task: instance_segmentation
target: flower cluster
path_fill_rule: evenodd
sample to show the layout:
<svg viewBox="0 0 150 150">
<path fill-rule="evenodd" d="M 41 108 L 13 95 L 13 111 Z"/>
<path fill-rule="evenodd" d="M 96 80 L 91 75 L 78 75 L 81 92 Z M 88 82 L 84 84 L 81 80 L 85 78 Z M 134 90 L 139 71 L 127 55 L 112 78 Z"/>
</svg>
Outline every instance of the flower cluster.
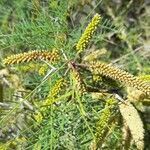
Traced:
<svg viewBox="0 0 150 150">
<path fill-rule="evenodd" d="M 135 143 L 138 149 L 140 149 L 140 150 L 144 149 L 144 131 L 143 124 L 139 115 L 137 111 L 133 106 L 131 103 L 127 102 L 125 103 L 123 103 L 119 105 L 120 112 L 127 126 L 128 126 L 132 136 L 133 140 Z"/>
<path fill-rule="evenodd" d="M 108 77 L 112 79 L 117 80 L 127 85 L 135 88 L 139 90 L 148 95 L 150 94 L 150 86 L 146 83 L 130 74 L 127 72 L 115 67 L 110 64 L 108 64 L 98 61 L 93 61 L 87 64 L 87 65 L 90 71 L 94 74 L 98 74 Z"/>
<path fill-rule="evenodd" d="M 50 92 L 49 91 L 48 97 L 56 97 L 63 88 L 66 87 L 67 83 L 67 81 L 63 78 L 61 78 L 58 80 L 57 81 Z"/>
<path fill-rule="evenodd" d="M 104 48 L 102 48 L 102 49 L 94 51 L 89 54 L 83 58 L 83 61 L 87 61 L 87 62 L 95 60 L 102 56 L 106 54 L 107 50 Z"/>
<path fill-rule="evenodd" d="M 108 126 L 109 126 L 108 124 L 110 123 L 110 119 L 112 115 L 113 111 L 112 112 L 112 107 L 113 109 L 116 103 L 117 102 L 113 99 L 108 99 L 106 103 L 105 108 L 103 109 L 98 122 L 97 121 L 96 136 L 95 134 L 96 138 L 96 142 L 95 140 L 96 144 L 96 147 L 99 147 L 101 142 L 102 142 L 104 138 L 106 133 L 108 130 Z"/>
<path fill-rule="evenodd" d="M 60 78 L 54 85 L 50 91 L 47 97 L 44 101 L 42 101 L 40 105 L 41 107 L 40 106 L 39 111 L 36 112 L 34 116 L 35 120 L 39 123 L 41 123 L 47 114 L 49 110 L 48 111 L 48 107 L 57 101 L 57 97 L 58 95 L 64 88 L 65 87 L 67 86 L 67 82 L 64 78 Z"/>
<path fill-rule="evenodd" d="M 82 51 L 85 49 L 89 41 L 92 37 L 92 36 L 96 30 L 99 22 L 100 22 L 101 18 L 102 17 L 98 14 L 95 14 L 95 15 L 91 21 L 86 28 L 84 32 L 78 42 L 76 46 L 77 51 L 81 52 Z"/>
<path fill-rule="evenodd" d="M 50 105 L 54 103 L 55 101 L 55 99 L 58 95 L 64 88 L 65 87 L 67 86 L 67 81 L 63 78 L 61 78 L 58 80 L 57 81 L 53 87 L 50 91 L 43 105 Z"/>
<path fill-rule="evenodd" d="M 59 56 L 58 52 L 56 51 L 51 52 L 45 51 L 38 51 L 34 50 L 36 51 L 31 51 L 18 54 L 14 55 L 10 55 L 12 56 L 6 58 L 3 62 L 4 62 L 4 64 L 8 65 L 13 64 L 17 64 L 25 62 L 35 61 L 43 59 L 43 60 L 47 60 L 51 62 L 53 62 L 57 60 L 58 60 Z"/>
<path fill-rule="evenodd" d="M 79 72 L 74 68 L 73 69 L 72 67 L 71 74 L 73 78 L 74 83 L 75 81 L 74 85 L 75 83 L 75 88 L 77 88 L 78 92 L 81 94 L 85 93 L 86 91 L 85 85 L 81 77 L 80 76 Z"/>
</svg>

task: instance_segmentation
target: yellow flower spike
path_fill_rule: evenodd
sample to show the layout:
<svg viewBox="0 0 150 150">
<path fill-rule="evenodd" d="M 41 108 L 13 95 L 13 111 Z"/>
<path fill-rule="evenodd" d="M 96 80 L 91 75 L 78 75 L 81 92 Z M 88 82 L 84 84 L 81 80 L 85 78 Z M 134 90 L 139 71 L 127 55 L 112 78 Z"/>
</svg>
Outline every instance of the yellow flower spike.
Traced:
<svg viewBox="0 0 150 150">
<path fill-rule="evenodd" d="M 49 93 L 46 99 L 43 101 L 42 106 L 48 106 L 49 106 L 55 102 L 56 102 L 56 100 L 58 96 L 58 95 L 64 88 L 65 87 L 67 86 L 67 81 L 63 78 L 61 78 L 58 80 L 57 81 L 54 86 L 53 86 L 51 91 Z M 46 112 L 45 107 L 42 107 L 42 110 L 40 110 L 44 113 L 43 114 Z"/>
<path fill-rule="evenodd" d="M 131 134 L 129 128 L 125 122 L 123 122 L 123 125 L 121 131 L 122 129 L 122 146 L 123 148 L 121 149 L 128 150 L 130 149 L 131 141 Z"/>
<path fill-rule="evenodd" d="M 47 97 L 49 100 L 49 98 L 52 99 L 58 95 L 60 91 L 64 88 L 65 85 L 66 87 L 67 81 L 63 78 L 61 78 L 58 80 L 57 81 L 50 92 L 49 93 Z"/>
<path fill-rule="evenodd" d="M 95 138 L 96 136 L 95 143 L 97 148 L 98 148 L 102 145 L 100 144 L 104 142 L 103 141 L 106 135 L 109 130 L 110 123 L 110 119 L 113 112 L 112 111 L 112 110 L 115 106 L 116 105 L 116 101 L 113 99 L 108 99 L 106 103 L 105 108 L 103 110 L 97 123 L 96 131 Z"/>
<path fill-rule="evenodd" d="M 50 52 L 46 51 L 29 51 L 31 52 L 26 52 L 10 56 L 3 60 L 3 63 L 7 65 L 13 64 L 17 64 L 25 62 L 35 61 L 43 59 L 43 60 L 47 60 L 51 62 L 54 62 L 58 60 L 59 56 L 57 51 Z"/>
<path fill-rule="evenodd" d="M 77 51 L 80 52 L 84 50 L 92 37 L 92 36 L 96 30 L 99 23 L 101 19 L 101 16 L 99 14 L 95 14 L 95 15 L 91 21 L 86 28 L 84 32 L 78 42 L 76 46 Z"/>
<path fill-rule="evenodd" d="M 102 48 L 102 49 L 91 52 L 91 53 L 83 58 L 83 60 L 87 62 L 95 60 L 102 56 L 106 54 L 107 50 L 104 48 Z"/>
<path fill-rule="evenodd" d="M 135 144 L 139 150 L 143 150 L 144 148 L 144 131 L 143 124 L 139 115 L 137 111 L 134 107 L 130 102 L 125 102 L 127 103 L 123 103 L 119 105 L 120 112 L 127 126 L 128 126 L 132 136 L 132 138 L 135 143 Z"/>
<path fill-rule="evenodd" d="M 76 69 L 72 68 L 71 74 L 73 78 L 74 82 L 75 80 L 75 85 L 78 91 L 78 93 L 79 91 L 81 95 L 82 94 L 86 92 L 86 89 L 84 84 L 81 78 L 79 73 Z"/>
<path fill-rule="evenodd" d="M 127 72 L 115 67 L 110 64 L 108 64 L 98 61 L 93 61 L 89 63 L 88 62 L 87 66 L 90 71 L 94 74 L 97 74 L 101 75 L 111 78 L 111 79 L 119 81 L 127 85 L 135 88 L 139 90 L 148 95 L 150 95 L 150 85 L 136 77 L 135 77 L 131 74 L 130 74 Z"/>
</svg>

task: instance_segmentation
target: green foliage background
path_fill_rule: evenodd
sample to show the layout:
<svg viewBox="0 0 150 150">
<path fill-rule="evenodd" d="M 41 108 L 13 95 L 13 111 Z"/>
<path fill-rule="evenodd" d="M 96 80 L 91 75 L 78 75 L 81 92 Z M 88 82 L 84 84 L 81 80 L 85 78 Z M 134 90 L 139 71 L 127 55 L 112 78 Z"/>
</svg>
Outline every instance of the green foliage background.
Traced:
<svg viewBox="0 0 150 150">
<path fill-rule="evenodd" d="M 7 67 L 3 65 L 2 60 L 9 55 L 35 50 L 46 50 L 51 51 L 55 48 L 61 52 L 64 52 L 68 59 L 74 59 L 76 52 L 75 46 L 86 26 L 95 13 L 101 14 L 102 18 L 102 22 L 96 34 L 92 39 L 86 53 L 91 50 L 104 48 L 108 50 L 107 55 L 101 58 L 107 62 L 111 62 L 137 76 L 141 75 L 150 74 L 150 59 L 149 46 L 150 42 L 149 37 L 149 32 L 150 19 L 148 19 L 149 11 L 149 2 L 137 0 L 115 1 L 84 0 L 80 1 L 62 0 L 13 0 L 9 1 L 5 0 L 0 0 L 0 70 L 7 69 L 8 73 L 5 78 L 11 86 L 3 85 L 1 92 L 1 101 L 0 113 L 0 149 L 41 149 L 45 150 L 52 149 L 66 149 L 70 150 L 83 149 L 89 149 L 90 144 L 96 131 L 96 123 L 104 109 L 105 105 L 105 101 L 96 100 L 92 100 L 90 94 L 80 98 L 71 85 L 72 83 L 58 95 L 58 101 L 54 104 L 46 107 L 45 114 L 46 114 L 41 123 L 37 122 L 34 117 L 35 113 L 40 109 L 40 105 L 46 98 L 49 92 L 56 82 L 69 69 L 63 65 L 67 63 L 63 55 L 59 62 L 53 65 L 57 68 L 62 70 L 51 75 L 47 75 L 50 71 L 50 67 L 44 62 L 26 64 Z M 104 143 L 104 149 L 121 149 L 121 123 L 116 123 L 111 128 L 111 132 Z M 147 141 L 150 137 L 150 126 L 148 116 L 150 112 L 148 105 L 142 107 L 137 104 L 139 110 L 145 124 L 146 133 L 145 134 L 146 148 L 149 149 Z M 46 68 L 46 73 L 40 75 L 39 68 Z M 113 115 L 120 114 L 115 107 L 112 111 Z M 71 82 L 71 78 L 67 75 L 66 79 Z"/>
</svg>

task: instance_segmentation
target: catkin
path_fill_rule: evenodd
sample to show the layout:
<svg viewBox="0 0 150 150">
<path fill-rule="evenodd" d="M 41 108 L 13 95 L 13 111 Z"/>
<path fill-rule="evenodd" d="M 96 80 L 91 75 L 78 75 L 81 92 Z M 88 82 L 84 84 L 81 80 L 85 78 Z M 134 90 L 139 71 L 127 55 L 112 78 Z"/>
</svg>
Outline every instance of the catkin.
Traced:
<svg viewBox="0 0 150 150">
<path fill-rule="evenodd" d="M 57 81 L 52 88 L 49 93 L 46 99 L 43 103 L 43 105 L 49 105 L 53 104 L 56 100 L 56 98 L 57 98 L 59 93 L 67 86 L 67 81 L 63 78 L 61 78 L 58 80 Z"/>
<path fill-rule="evenodd" d="M 20 63 L 33 61 L 40 60 L 40 59 L 47 60 L 51 62 L 53 62 L 57 60 L 58 60 L 59 56 L 57 51 L 50 52 L 46 51 L 38 51 L 34 50 L 36 51 L 31 51 L 18 54 L 10 56 L 5 59 L 4 59 L 3 63 L 7 65 L 14 64 L 18 64 Z"/>
<path fill-rule="evenodd" d="M 129 149 L 131 145 L 131 134 L 129 128 L 124 120 L 122 130 L 122 139 L 123 141 L 121 146 L 123 147 L 123 150 L 129 150 Z"/>
<path fill-rule="evenodd" d="M 98 61 L 93 61 L 89 63 L 88 62 L 87 66 L 92 73 L 95 74 L 99 74 L 110 78 L 114 80 L 117 80 L 127 85 L 135 88 L 139 90 L 148 95 L 150 95 L 150 88 L 149 84 L 148 84 L 137 78 L 127 72 L 115 67 L 110 64 L 108 64 Z"/>
<path fill-rule="evenodd" d="M 102 49 L 94 51 L 89 54 L 83 58 L 83 61 L 88 62 L 93 61 L 106 54 L 107 50 L 104 48 L 102 48 Z"/>
<path fill-rule="evenodd" d="M 80 94 L 82 94 L 86 92 L 85 84 L 83 82 L 78 71 L 76 69 L 72 68 L 71 73 L 72 76 L 75 83 L 75 86 Z"/>
<path fill-rule="evenodd" d="M 66 87 L 67 83 L 67 82 L 64 78 L 60 78 L 62 79 L 59 79 L 53 87 L 51 91 L 49 92 L 49 96 L 52 97 L 54 97 L 58 95 L 61 90 L 65 87 Z"/>
<path fill-rule="evenodd" d="M 113 113 L 112 109 L 115 107 L 116 101 L 113 99 L 108 99 L 106 103 L 105 107 L 102 112 L 100 116 L 98 123 L 97 121 L 96 133 L 95 135 L 96 139 L 95 144 L 96 142 L 96 147 L 99 148 L 103 142 L 104 139 L 106 135 L 109 130 L 109 127 L 108 129 L 109 125 L 111 116 Z"/>
<path fill-rule="evenodd" d="M 143 124 L 139 115 L 137 111 L 134 107 L 130 102 L 126 102 L 119 105 L 120 112 L 127 126 L 128 126 L 131 133 L 131 135 L 135 144 L 139 150 L 143 150 L 144 148 L 144 131 Z"/>
<path fill-rule="evenodd" d="M 92 19 L 90 23 L 89 23 L 81 37 L 78 42 L 76 46 L 77 51 L 81 52 L 82 51 L 84 50 L 92 37 L 92 36 L 96 30 L 99 23 L 101 19 L 101 16 L 99 14 L 95 14 L 95 15 Z"/>
</svg>

